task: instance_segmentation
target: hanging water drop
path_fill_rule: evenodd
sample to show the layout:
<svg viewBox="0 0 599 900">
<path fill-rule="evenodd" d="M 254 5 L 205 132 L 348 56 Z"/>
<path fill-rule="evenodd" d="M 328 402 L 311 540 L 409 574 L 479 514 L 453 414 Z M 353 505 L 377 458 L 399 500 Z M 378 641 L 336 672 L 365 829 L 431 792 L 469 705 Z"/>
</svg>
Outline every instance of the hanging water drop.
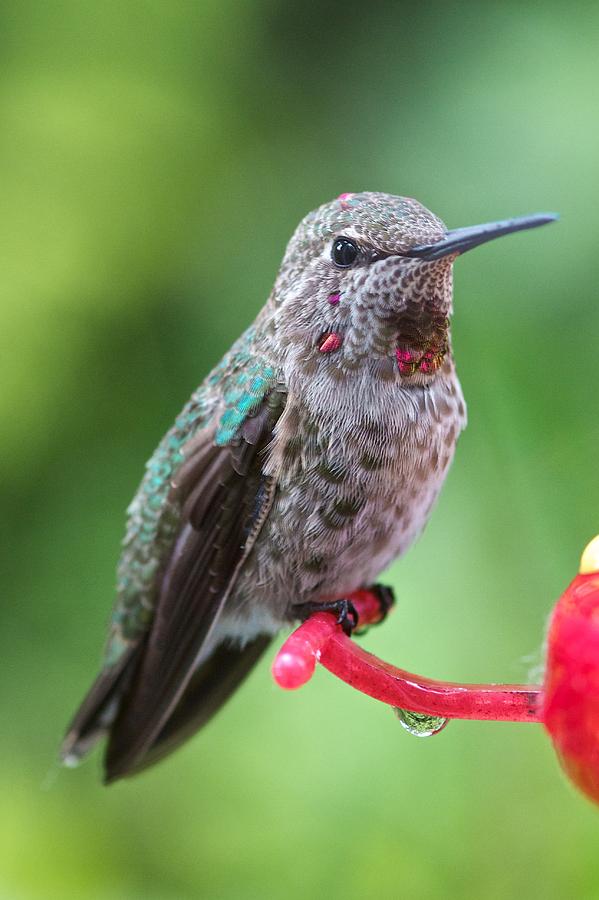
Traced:
<svg viewBox="0 0 599 900">
<path fill-rule="evenodd" d="M 418 737 L 427 737 L 438 733 L 445 728 L 449 720 L 445 717 L 431 715 L 394 707 L 394 710 L 403 728 L 411 734 Z"/>
</svg>

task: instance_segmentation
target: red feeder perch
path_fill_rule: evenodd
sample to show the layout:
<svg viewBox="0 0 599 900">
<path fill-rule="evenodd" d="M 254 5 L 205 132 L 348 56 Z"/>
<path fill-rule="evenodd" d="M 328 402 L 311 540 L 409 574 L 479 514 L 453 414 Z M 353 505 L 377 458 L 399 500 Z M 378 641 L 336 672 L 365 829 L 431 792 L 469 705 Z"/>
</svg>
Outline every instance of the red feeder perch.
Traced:
<svg viewBox="0 0 599 900">
<path fill-rule="evenodd" d="M 317 662 L 354 688 L 395 708 L 404 726 L 414 734 L 427 735 L 440 731 L 449 719 L 467 719 L 543 723 L 550 735 L 564 770 L 583 792 L 599 804 L 599 539 L 598 535 L 584 550 L 578 574 L 556 603 L 550 623 L 544 685 L 460 684 L 435 680 L 412 674 L 383 661 L 360 647 L 344 634 L 333 613 L 317 612 L 295 630 L 282 646 L 273 663 L 273 675 L 278 685 L 285 689 L 297 689 L 312 677 Z M 366 589 L 351 596 L 362 626 L 379 621 L 380 609 L 378 599 Z"/>
</svg>

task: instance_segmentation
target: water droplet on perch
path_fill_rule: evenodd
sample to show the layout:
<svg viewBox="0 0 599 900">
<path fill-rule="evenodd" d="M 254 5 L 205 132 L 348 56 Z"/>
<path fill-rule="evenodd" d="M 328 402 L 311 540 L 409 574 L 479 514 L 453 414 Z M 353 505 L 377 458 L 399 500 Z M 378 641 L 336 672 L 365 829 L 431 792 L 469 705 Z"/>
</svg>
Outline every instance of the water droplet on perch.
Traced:
<svg viewBox="0 0 599 900">
<path fill-rule="evenodd" d="M 445 717 L 431 715 L 398 708 L 393 708 L 403 728 L 411 734 L 420 737 L 426 737 L 431 736 L 441 731 L 447 724 L 449 719 Z"/>
</svg>

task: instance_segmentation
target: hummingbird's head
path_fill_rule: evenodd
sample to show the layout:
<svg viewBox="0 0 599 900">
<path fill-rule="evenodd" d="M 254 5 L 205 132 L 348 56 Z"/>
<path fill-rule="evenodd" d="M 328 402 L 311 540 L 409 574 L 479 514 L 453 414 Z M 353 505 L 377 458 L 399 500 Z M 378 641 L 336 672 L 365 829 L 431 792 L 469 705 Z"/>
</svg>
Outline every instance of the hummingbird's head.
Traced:
<svg viewBox="0 0 599 900">
<path fill-rule="evenodd" d="M 344 194 L 307 215 L 290 239 L 273 292 L 273 323 L 287 359 L 311 376 L 322 371 L 339 381 L 364 368 L 377 377 L 422 384 L 435 377 L 449 351 L 449 317 L 452 311 L 452 264 L 460 253 L 502 234 L 542 224 L 555 216 L 537 216 L 448 231 L 442 221 L 414 199 L 371 192 Z"/>
</svg>

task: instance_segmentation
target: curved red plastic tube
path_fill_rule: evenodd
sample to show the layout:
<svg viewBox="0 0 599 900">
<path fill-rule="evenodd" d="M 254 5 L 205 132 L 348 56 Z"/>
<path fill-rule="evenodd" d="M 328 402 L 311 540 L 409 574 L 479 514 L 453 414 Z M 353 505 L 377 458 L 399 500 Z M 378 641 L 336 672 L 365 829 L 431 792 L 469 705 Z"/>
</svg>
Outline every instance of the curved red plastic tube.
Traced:
<svg viewBox="0 0 599 900">
<path fill-rule="evenodd" d="M 285 689 L 297 689 L 311 678 L 317 662 L 354 688 L 391 706 L 447 718 L 538 722 L 542 721 L 542 692 L 539 686 L 531 685 L 460 684 L 440 681 L 412 674 L 383 661 L 360 647 L 344 634 L 333 613 L 321 612 L 315 614 L 298 627 L 283 644 L 273 664 L 273 675 L 278 685 Z M 358 591 L 351 598 L 360 617 L 360 624 L 368 624 L 378 620 L 380 611 L 377 598 L 368 591 Z"/>
</svg>

